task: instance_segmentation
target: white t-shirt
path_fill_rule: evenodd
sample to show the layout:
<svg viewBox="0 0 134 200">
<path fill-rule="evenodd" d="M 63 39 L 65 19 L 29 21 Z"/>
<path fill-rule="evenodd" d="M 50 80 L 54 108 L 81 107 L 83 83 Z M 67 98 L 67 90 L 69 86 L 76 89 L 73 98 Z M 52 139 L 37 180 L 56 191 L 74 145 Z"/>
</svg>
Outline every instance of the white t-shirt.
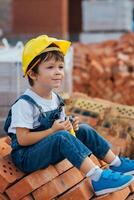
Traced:
<svg viewBox="0 0 134 200">
<path fill-rule="evenodd" d="M 11 109 L 12 111 L 12 118 L 10 126 L 8 129 L 8 132 L 16 134 L 16 127 L 24 127 L 29 129 L 33 129 L 39 126 L 40 125 L 40 121 L 39 123 L 38 119 L 40 113 L 39 110 L 36 106 L 32 104 L 32 106 L 30 103 L 23 99 L 19 99 L 12 107 Z M 52 99 L 48 100 L 43 98 L 29 88 L 23 93 L 26 95 L 28 95 L 33 98 L 34 101 L 40 106 L 41 106 L 44 112 L 56 109 L 57 108 L 59 104 L 59 100 L 57 96 L 53 91 L 52 94 Z M 65 118 L 65 113 L 64 106 L 60 117 L 63 121 Z"/>
</svg>

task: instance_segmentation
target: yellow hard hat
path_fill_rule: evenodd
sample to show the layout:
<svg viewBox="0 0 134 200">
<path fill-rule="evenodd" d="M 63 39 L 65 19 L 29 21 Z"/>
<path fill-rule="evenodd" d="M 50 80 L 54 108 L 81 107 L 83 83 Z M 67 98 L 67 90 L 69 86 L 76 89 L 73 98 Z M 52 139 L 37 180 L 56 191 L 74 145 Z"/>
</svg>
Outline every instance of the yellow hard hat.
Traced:
<svg viewBox="0 0 134 200">
<path fill-rule="evenodd" d="M 70 41 L 62 40 L 57 39 L 52 37 L 48 37 L 47 35 L 41 35 L 36 38 L 29 40 L 26 44 L 23 51 L 22 58 L 22 69 L 24 73 L 24 75 L 26 75 L 27 69 L 32 60 L 37 56 L 44 52 L 53 51 L 55 50 L 60 51 L 61 51 L 65 56 L 71 44 L 71 42 Z M 48 47 L 48 46 L 53 43 L 59 47 Z"/>
</svg>

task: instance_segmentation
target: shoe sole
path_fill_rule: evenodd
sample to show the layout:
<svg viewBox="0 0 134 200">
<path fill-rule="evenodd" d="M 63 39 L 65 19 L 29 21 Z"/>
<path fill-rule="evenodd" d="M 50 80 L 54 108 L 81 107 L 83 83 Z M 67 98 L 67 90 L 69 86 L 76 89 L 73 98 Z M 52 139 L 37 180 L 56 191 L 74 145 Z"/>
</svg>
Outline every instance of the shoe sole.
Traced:
<svg viewBox="0 0 134 200">
<path fill-rule="evenodd" d="M 134 176 L 130 181 L 123 185 L 119 187 L 106 189 L 96 192 L 95 193 L 96 196 L 104 195 L 105 194 L 112 193 L 116 191 L 121 190 L 128 186 L 129 185 L 134 181 Z"/>
<path fill-rule="evenodd" d="M 130 171 L 122 174 L 126 175 L 134 175 L 134 170 L 132 171 Z"/>
</svg>

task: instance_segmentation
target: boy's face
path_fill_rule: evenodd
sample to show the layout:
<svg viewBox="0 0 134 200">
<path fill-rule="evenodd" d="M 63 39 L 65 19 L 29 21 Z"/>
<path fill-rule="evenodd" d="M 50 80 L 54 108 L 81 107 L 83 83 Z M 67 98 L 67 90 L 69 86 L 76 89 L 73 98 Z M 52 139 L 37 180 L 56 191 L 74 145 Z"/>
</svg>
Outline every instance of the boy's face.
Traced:
<svg viewBox="0 0 134 200">
<path fill-rule="evenodd" d="M 38 84 L 42 87 L 44 87 L 51 90 L 55 88 L 59 88 L 61 86 L 64 76 L 64 62 L 62 61 L 57 61 L 53 58 L 49 60 L 41 63 L 39 66 L 39 73 L 35 76 L 37 76 L 36 79 L 37 84 Z"/>
</svg>

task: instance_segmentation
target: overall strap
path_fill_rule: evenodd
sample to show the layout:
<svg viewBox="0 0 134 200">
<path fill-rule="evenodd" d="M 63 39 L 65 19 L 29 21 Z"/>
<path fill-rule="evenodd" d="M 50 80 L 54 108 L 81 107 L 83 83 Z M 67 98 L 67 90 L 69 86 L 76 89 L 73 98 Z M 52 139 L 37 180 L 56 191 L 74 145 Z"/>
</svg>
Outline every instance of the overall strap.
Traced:
<svg viewBox="0 0 134 200">
<path fill-rule="evenodd" d="M 61 107 L 65 105 L 65 103 L 62 97 L 57 93 L 53 91 L 57 96 L 58 98 L 60 103 L 59 106 L 61 106 Z"/>
<path fill-rule="evenodd" d="M 41 112 L 43 112 L 42 107 L 37 104 L 36 101 L 32 100 L 34 99 L 28 95 L 24 95 L 26 94 L 22 95 L 11 105 L 13 106 L 19 99 L 23 99 L 27 101 L 29 103 L 36 106 L 39 110 Z M 59 106 L 60 108 L 65 105 L 64 101 L 60 95 L 58 93 L 54 92 L 57 96 L 59 100 Z"/>
<path fill-rule="evenodd" d="M 33 105 L 35 105 L 39 110 L 41 114 L 42 110 L 42 107 L 37 104 L 29 95 L 23 95 L 19 97 L 11 106 L 12 107 L 19 99 L 24 99 L 25 100 L 29 103 Z M 4 129 L 6 133 L 8 133 L 9 137 L 10 136 L 10 132 L 9 134 L 8 131 L 8 129 L 11 123 L 12 111 L 10 107 L 9 113 L 8 111 L 8 115 L 4 124 Z"/>
<path fill-rule="evenodd" d="M 29 103 L 36 106 L 39 110 L 41 112 L 43 112 L 42 107 L 37 104 L 36 101 L 32 100 L 34 99 L 28 95 L 24 95 L 26 94 L 22 95 L 11 105 L 13 106 L 19 99 L 23 99 L 27 101 Z M 59 100 L 59 108 L 60 108 L 65 105 L 64 101 L 60 96 L 58 93 L 54 92 L 57 96 Z M 11 113 L 11 110 L 10 111 Z"/>
<path fill-rule="evenodd" d="M 32 100 L 34 99 L 28 95 L 22 95 L 22 97 L 21 95 L 19 99 L 21 99 L 25 100 L 29 103 L 36 106 L 39 110 L 40 112 L 44 112 L 42 111 L 42 107 L 37 104 L 36 101 Z"/>
<path fill-rule="evenodd" d="M 33 99 L 34 98 L 32 98 L 28 95 L 22 95 L 22 97 L 21 95 L 19 99 L 23 99 L 30 103 L 34 105 L 38 108 L 40 112 L 43 112 L 42 107 L 37 104 Z M 63 98 L 62 100 L 62 96 L 61 98 L 60 95 L 58 93 L 54 92 L 57 96 L 59 100 L 59 107 L 58 105 L 60 112 L 62 110 L 62 106 L 66 105 L 65 104 Z"/>
<path fill-rule="evenodd" d="M 22 95 L 10 106 L 12 107 L 19 99 L 23 99 L 27 101 L 29 103 L 33 105 L 34 105 L 39 109 L 40 113 L 44 113 L 41 106 L 38 105 L 33 99 L 34 98 L 32 98 L 28 95 Z M 9 110 L 7 118 L 4 124 L 4 128 L 5 132 L 7 132 L 8 134 L 8 129 L 11 123 L 12 112 L 10 107 L 10 110 Z M 66 105 L 65 104 L 63 99 L 56 93 L 55 93 L 57 96 L 59 100 L 59 102 L 60 102 L 58 107 L 59 111 L 62 111 L 62 106 Z"/>
</svg>

